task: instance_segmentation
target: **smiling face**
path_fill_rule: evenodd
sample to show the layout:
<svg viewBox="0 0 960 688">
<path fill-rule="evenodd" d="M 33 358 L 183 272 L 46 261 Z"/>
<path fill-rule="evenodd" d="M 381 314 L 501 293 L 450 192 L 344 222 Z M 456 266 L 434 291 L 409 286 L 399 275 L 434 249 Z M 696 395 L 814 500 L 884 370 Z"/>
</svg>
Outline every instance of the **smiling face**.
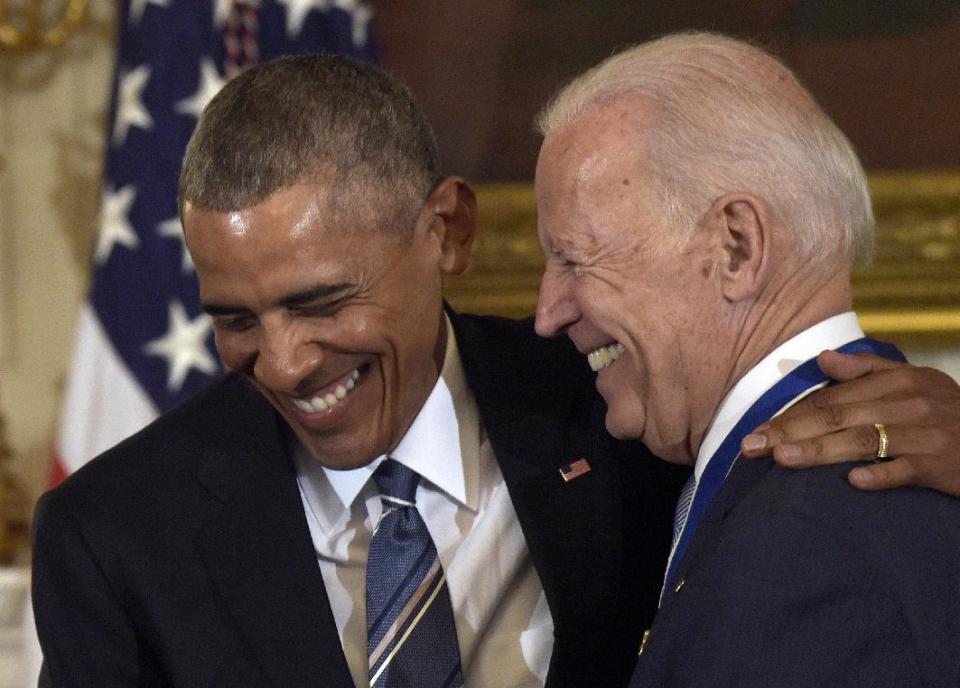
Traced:
<svg viewBox="0 0 960 688">
<path fill-rule="evenodd" d="M 598 107 L 546 136 L 535 173 L 539 237 L 546 259 L 536 318 L 537 333 L 547 337 L 565 332 L 598 372 L 596 384 L 608 405 L 606 425 L 613 436 L 640 438 L 662 458 L 679 462 L 692 462 L 725 380 L 725 328 L 721 322 L 722 296 L 716 276 L 716 246 L 709 232 L 697 231 L 680 249 L 663 240 L 670 235 L 650 186 L 637 142 L 637 133 L 644 124 L 635 104 Z"/>
<path fill-rule="evenodd" d="M 453 268 L 443 242 L 442 222 L 429 198 L 412 231 L 382 225 L 368 211 L 359 220 L 345 217 L 346 212 L 332 213 L 323 185 L 303 183 L 281 190 L 251 208 L 228 213 L 184 207 L 185 234 L 198 273 L 202 305 L 214 318 L 216 345 L 226 367 L 246 374 L 285 419 L 308 450 L 325 466 L 342 470 L 362 466 L 396 446 L 412 422 L 438 378 L 445 343 L 441 299 L 441 274 Z"/>
</svg>

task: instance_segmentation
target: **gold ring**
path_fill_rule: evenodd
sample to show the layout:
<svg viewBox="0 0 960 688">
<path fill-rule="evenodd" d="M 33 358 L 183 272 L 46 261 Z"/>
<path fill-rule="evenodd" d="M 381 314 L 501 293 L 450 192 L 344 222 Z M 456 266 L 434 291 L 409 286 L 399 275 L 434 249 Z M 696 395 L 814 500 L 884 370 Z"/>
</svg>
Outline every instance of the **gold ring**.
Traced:
<svg viewBox="0 0 960 688">
<path fill-rule="evenodd" d="M 889 439 L 887 433 L 883 424 L 878 423 L 873 425 L 878 433 L 878 447 L 875 458 L 879 461 L 889 460 L 888 452 L 889 446 Z"/>
</svg>

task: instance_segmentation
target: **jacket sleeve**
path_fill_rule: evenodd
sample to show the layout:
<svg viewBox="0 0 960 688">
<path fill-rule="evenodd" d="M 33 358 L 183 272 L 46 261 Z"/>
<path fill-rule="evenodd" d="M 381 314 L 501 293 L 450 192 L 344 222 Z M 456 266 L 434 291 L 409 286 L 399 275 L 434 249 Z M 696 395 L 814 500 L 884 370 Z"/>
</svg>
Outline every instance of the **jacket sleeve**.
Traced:
<svg viewBox="0 0 960 688">
<path fill-rule="evenodd" d="M 94 549 L 71 510 L 57 492 L 42 496 L 35 511 L 32 597 L 38 634 L 44 657 L 47 684 L 56 688 L 72 686 L 124 687 L 164 685 L 151 658 L 145 656 L 133 622 L 112 585 L 102 559 Z"/>
</svg>

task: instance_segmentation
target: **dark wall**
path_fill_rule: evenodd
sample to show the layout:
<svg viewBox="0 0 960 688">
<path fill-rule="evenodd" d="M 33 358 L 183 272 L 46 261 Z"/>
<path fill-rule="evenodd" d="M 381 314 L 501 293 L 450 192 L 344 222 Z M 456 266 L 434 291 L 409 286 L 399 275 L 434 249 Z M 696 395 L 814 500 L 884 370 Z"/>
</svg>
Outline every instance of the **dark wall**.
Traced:
<svg viewBox="0 0 960 688">
<path fill-rule="evenodd" d="M 855 144 L 869 169 L 960 168 L 960 0 L 688 0 L 682 3 L 615 0 L 377 0 L 377 27 L 382 63 L 410 83 L 437 130 L 448 171 L 463 174 L 476 181 L 530 180 L 539 143 L 531 123 L 540 106 L 568 79 L 622 47 L 678 29 L 710 29 L 753 40 L 774 51 L 793 67 Z"/>
</svg>

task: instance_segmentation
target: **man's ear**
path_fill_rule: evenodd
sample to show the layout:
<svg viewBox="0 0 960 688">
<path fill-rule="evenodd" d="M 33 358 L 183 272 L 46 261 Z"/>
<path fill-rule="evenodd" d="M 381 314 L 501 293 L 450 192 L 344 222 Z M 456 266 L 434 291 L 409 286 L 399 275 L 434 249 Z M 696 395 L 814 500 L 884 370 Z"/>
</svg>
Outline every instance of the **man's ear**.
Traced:
<svg viewBox="0 0 960 688">
<path fill-rule="evenodd" d="M 724 297 L 732 302 L 739 302 L 756 297 L 762 290 L 767 280 L 771 259 L 772 239 L 769 213 L 765 204 L 759 198 L 747 193 L 730 193 L 716 198 L 704 219 L 718 238 L 716 247 L 718 252 L 717 271 Z"/>
<path fill-rule="evenodd" d="M 450 176 L 445 178 L 434 188 L 424 205 L 423 212 L 427 215 L 428 231 L 435 233 L 441 252 L 440 268 L 445 274 L 461 274 L 469 267 L 472 256 L 472 246 L 476 229 L 477 206 L 475 193 L 463 178 Z"/>
</svg>

